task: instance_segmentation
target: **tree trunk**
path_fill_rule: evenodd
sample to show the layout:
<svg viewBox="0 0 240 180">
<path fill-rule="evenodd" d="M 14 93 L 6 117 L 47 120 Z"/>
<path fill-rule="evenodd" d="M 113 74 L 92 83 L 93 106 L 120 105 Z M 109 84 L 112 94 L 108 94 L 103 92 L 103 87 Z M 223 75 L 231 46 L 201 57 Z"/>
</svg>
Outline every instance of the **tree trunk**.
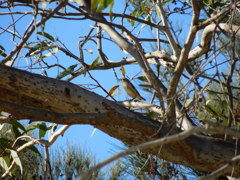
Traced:
<svg viewBox="0 0 240 180">
<path fill-rule="evenodd" d="M 0 109 L 10 113 L 18 119 L 30 119 L 34 121 L 47 121 L 62 124 L 90 124 L 103 131 L 109 135 L 118 139 L 130 145 L 135 145 L 160 138 L 170 134 L 175 134 L 181 131 L 177 129 L 173 129 L 165 123 L 163 124 L 143 116 L 126 108 L 121 105 L 71 83 L 46 77 L 9 67 L 0 65 L 0 70 L 0 101 Z M 210 172 L 215 170 L 221 167 L 239 153 L 236 149 L 240 150 L 240 146 L 232 143 L 201 135 L 193 135 L 183 140 L 157 147 L 153 147 L 144 151 L 151 153 L 171 162 L 180 164 L 203 171 Z M 74 113 L 78 113 L 79 117 L 74 121 L 61 121 L 61 118 L 54 118 L 51 113 Z M 240 176 L 240 166 L 238 163 L 234 168 L 233 176 Z M 41 112 L 45 112 L 44 116 L 31 112 Z M 226 175 L 232 175 L 230 170 Z M 94 117 L 89 115 L 95 115 Z"/>
</svg>

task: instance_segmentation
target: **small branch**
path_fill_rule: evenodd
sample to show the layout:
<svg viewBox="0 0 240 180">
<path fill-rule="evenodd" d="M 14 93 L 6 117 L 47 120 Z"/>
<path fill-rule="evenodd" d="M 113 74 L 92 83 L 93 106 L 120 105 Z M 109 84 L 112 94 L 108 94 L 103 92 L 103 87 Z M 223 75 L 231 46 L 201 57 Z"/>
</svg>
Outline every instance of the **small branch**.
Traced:
<svg viewBox="0 0 240 180">
<path fill-rule="evenodd" d="M 46 157 L 45 161 L 46 163 L 46 167 L 45 174 L 47 175 L 48 170 L 49 172 L 49 176 L 50 174 L 49 180 L 53 180 L 52 170 L 51 166 L 49 153 L 48 146 L 45 146 L 45 151 Z M 46 177 L 45 179 L 47 179 Z"/>
<path fill-rule="evenodd" d="M 120 102 L 126 107 L 137 107 L 145 109 L 159 114 L 160 115 L 159 119 L 161 120 L 165 120 L 163 119 L 164 115 L 164 112 L 160 106 L 157 106 L 153 104 L 144 102 L 132 101 L 123 101 L 125 102 Z M 176 112 L 177 118 L 176 117 L 177 125 L 177 126 L 183 130 L 187 130 L 195 126 L 195 125 L 192 121 L 188 116 L 188 115 L 181 111 L 177 108 Z"/>
<path fill-rule="evenodd" d="M 166 108 L 167 115 L 167 119 L 170 123 L 172 122 L 173 124 L 176 115 L 175 114 L 175 103 L 177 86 L 178 86 L 180 78 L 184 69 L 187 64 L 187 59 L 197 32 L 197 27 L 200 11 L 199 7 L 198 6 L 198 1 L 194 0 L 192 0 L 193 8 L 193 15 L 191 24 L 187 39 L 185 43 L 184 47 L 181 52 L 178 62 L 174 71 L 173 77 L 171 79 L 168 87 L 167 96 L 167 110 Z"/>
<path fill-rule="evenodd" d="M 240 4 L 240 2 L 235 3 L 237 4 L 232 4 L 231 7 L 228 8 L 224 10 L 209 18 L 200 24 L 198 26 L 198 30 L 205 28 L 205 27 L 214 22 L 218 20 L 218 19 L 226 14 L 232 10 L 235 9 L 238 4 Z"/>
<path fill-rule="evenodd" d="M 210 43 L 214 32 L 222 32 L 222 31 L 237 35 L 238 36 L 240 36 L 240 26 L 225 24 L 227 23 L 221 23 L 217 25 L 215 24 L 211 24 L 205 27 L 205 28 L 202 34 L 202 38 L 200 43 L 197 47 L 190 51 L 188 56 L 187 59 L 188 62 L 192 61 L 199 57 L 205 53 L 209 51 Z"/>
<path fill-rule="evenodd" d="M 220 176 L 225 174 L 231 170 L 231 168 L 233 172 L 234 171 L 234 167 L 232 166 L 238 165 L 236 164 L 240 162 L 240 155 L 238 155 L 231 159 L 231 161 L 230 161 L 226 164 L 220 168 L 213 172 L 208 175 L 204 176 L 201 177 L 196 180 L 210 180 L 215 179 Z"/>
<path fill-rule="evenodd" d="M 174 53 L 174 56 L 177 57 L 178 57 L 180 53 L 180 49 L 174 39 L 169 29 L 168 24 L 167 18 L 165 14 L 164 10 L 162 6 L 162 3 L 158 0 L 157 1 L 156 6 L 159 11 L 161 16 L 163 26 L 167 29 L 164 32 L 167 38 L 168 39 Z"/>
<path fill-rule="evenodd" d="M 60 135 L 63 135 L 70 126 L 71 125 L 65 125 L 63 126 L 58 130 L 55 132 L 54 133 L 48 141 L 48 147 L 50 147 L 57 139 Z"/>
<path fill-rule="evenodd" d="M 102 31 L 101 27 L 98 27 L 97 30 L 98 31 L 97 34 L 97 45 L 98 53 L 100 57 L 102 60 L 103 65 L 106 66 L 108 65 L 108 61 L 106 55 L 103 53 L 102 48 Z"/>
</svg>

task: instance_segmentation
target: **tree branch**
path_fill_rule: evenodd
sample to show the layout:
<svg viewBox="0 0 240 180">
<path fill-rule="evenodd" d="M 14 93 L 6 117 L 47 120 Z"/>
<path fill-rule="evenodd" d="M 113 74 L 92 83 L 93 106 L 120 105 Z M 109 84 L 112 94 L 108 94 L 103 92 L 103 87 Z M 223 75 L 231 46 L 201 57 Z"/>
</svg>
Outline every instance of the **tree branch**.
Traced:
<svg viewBox="0 0 240 180">
<path fill-rule="evenodd" d="M 178 86 L 180 78 L 184 69 L 187 64 L 187 60 L 188 56 L 189 53 L 196 35 L 198 22 L 200 11 L 200 9 L 198 5 L 198 1 L 196 0 L 192 0 L 193 10 L 193 15 L 191 24 L 187 39 L 184 45 L 184 47 L 181 51 L 181 53 L 179 59 L 175 68 L 173 76 L 170 81 L 168 88 L 167 95 L 167 120 L 171 123 L 173 123 L 175 118 L 175 103 L 177 86 Z"/>
</svg>

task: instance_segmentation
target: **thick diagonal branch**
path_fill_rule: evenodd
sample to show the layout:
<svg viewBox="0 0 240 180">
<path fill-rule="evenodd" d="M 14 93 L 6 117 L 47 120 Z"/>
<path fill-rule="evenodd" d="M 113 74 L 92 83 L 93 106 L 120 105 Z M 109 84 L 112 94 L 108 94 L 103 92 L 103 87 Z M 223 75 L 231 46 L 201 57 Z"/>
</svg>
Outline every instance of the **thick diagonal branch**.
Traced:
<svg viewBox="0 0 240 180">
<path fill-rule="evenodd" d="M 4 66 L 0 66 L 0 76 L 5 78 L 0 78 L 0 88 L 5 89 L 5 92 L 12 92 L 0 96 L 0 100 L 9 101 L 7 102 L 22 105 L 30 108 L 36 108 L 61 113 L 85 113 L 108 114 L 104 120 L 103 124 L 101 119 L 98 123 L 97 118 L 93 125 L 97 128 L 114 137 L 130 145 L 137 145 L 148 141 L 157 139 L 166 136 L 169 132 L 176 133 L 180 132 L 176 129 L 172 131 L 169 127 L 157 121 L 152 120 L 137 113 L 133 112 L 114 102 L 108 100 L 94 93 L 79 87 L 71 83 L 50 78 L 45 77 L 27 72 Z M 150 153 L 172 162 L 181 164 L 205 171 L 213 171 L 219 168 L 233 158 L 236 154 L 236 148 L 239 149 L 235 144 L 202 136 L 190 136 L 189 138 L 165 145 L 147 149 L 144 151 Z M 233 167 L 235 167 L 234 176 L 240 176 L 239 163 Z M 14 108 L 7 111 L 14 114 L 17 110 Z M 26 97 L 29 101 L 23 101 L 22 97 Z M 62 123 L 60 118 L 59 122 L 55 121 L 60 124 Z M 22 117 L 20 113 L 18 117 Z M 81 123 L 81 119 L 79 119 L 79 123 Z M 227 174 L 231 174 L 230 170 Z M 33 102 L 33 107 L 31 103 L 29 102 Z"/>
</svg>

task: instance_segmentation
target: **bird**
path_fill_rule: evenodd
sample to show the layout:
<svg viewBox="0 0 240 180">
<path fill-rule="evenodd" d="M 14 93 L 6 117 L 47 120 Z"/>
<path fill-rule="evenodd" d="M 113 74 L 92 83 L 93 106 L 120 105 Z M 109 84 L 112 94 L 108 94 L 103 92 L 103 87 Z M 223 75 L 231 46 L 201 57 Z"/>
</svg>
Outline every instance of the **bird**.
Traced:
<svg viewBox="0 0 240 180">
<path fill-rule="evenodd" d="M 133 99 L 137 98 L 141 100 L 145 100 L 139 93 L 137 90 L 130 81 L 126 78 L 124 78 L 120 79 L 120 80 L 122 84 L 124 89 L 128 96 L 132 97 Z"/>
</svg>

